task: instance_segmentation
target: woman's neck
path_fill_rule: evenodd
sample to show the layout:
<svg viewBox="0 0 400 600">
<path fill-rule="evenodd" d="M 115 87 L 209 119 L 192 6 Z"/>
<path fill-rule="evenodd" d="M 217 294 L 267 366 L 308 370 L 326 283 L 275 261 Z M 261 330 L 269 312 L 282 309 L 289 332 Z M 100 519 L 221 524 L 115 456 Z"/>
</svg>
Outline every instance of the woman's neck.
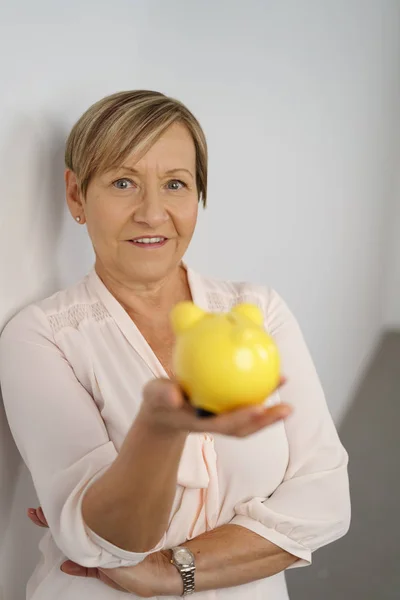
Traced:
<svg viewBox="0 0 400 600">
<path fill-rule="evenodd" d="M 129 286 L 125 285 L 116 278 L 102 269 L 96 264 L 96 272 L 107 288 L 110 292 L 129 314 L 133 317 L 161 317 L 164 315 L 168 315 L 173 306 L 180 301 L 192 299 L 186 271 L 184 265 L 179 265 L 164 278 L 160 281 L 142 284 L 141 282 L 129 282 Z"/>
</svg>

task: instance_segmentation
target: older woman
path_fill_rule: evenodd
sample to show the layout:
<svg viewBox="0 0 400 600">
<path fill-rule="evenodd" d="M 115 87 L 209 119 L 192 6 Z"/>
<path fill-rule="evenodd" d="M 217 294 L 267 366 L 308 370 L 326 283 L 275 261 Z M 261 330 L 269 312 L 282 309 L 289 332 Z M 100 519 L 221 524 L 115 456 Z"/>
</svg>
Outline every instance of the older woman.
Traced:
<svg viewBox="0 0 400 600">
<path fill-rule="evenodd" d="M 206 203 L 207 155 L 205 137 L 195 117 L 180 102 L 153 91 L 128 91 L 109 96 L 90 107 L 73 128 L 66 146 L 66 193 L 70 212 L 78 224 L 86 226 L 96 255 L 95 268 L 79 283 L 23 310 L 6 327 L 0 342 L 0 376 L 5 405 L 13 436 L 30 471 L 50 529 L 40 543 L 42 559 L 27 587 L 30 600 L 123 599 L 126 590 L 136 597 L 180 596 L 195 591 L 201 599 L 245 598 L 287 600 L 284 569 L 310 564 L 313 551 L 345 534 L 349 525 L 347 458 L 330 417 L 316 372 L 294 317 L 275 291 L 250 284 L 215 280 L 197 274 L 181 261 L 195 229 L 199 202 Z M 224 311 L 243 301 L 255 303 L 264 311 L 266 327 L 279 346 L 287 383 L 261 407 L 244 409 L 210 419 L 197 418 L 173 380 L 171 357 L 174 340 L 169 320 L 170 309 L 181 300 L 191 300 L 208 311 Z M 74 564 L 86 567 L 100 578 L 72 577 Z"/>
</svg>

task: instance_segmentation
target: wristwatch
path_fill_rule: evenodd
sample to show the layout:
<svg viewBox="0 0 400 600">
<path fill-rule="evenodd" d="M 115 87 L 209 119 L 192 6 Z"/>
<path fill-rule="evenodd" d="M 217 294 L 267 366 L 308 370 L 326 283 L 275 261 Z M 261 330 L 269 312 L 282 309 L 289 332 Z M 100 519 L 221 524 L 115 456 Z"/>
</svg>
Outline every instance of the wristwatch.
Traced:
<svg viewBox="0 0 400 600">
<path fill-rule="evenodd" d="M 171 563 L 178 569 L 183 581 L 183 596 L 189 595 L 195 592 L 195 558 L 192 552 L 188 549 L 184 547 L 179 546 L 171 548 L 172 554 Z"/>
</svg>

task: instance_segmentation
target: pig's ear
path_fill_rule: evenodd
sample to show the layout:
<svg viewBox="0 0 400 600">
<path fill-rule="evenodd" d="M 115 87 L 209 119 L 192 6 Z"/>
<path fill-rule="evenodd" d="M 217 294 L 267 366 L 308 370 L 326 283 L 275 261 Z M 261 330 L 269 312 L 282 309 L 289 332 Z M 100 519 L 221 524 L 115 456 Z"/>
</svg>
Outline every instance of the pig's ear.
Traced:
<svg viewBox="0 0 400 600">
<path fill-rule="evenodd" d="M 187 330 L 202 319 L 206 313 L 192 302 L 179 302 L 172 310 L 170 316 L 173 330 L 175 334 L 179 334 Z"/>
<path fill-rule="evenodd" d="M 249 319 L 257 325 L 262 326 L 264 321 L 264 317 L 262 311 L 255 305 L 247 303 L 242 303 L 237 305 L 232 309 L 232 313 L 242 315 Z"/>
</svg>

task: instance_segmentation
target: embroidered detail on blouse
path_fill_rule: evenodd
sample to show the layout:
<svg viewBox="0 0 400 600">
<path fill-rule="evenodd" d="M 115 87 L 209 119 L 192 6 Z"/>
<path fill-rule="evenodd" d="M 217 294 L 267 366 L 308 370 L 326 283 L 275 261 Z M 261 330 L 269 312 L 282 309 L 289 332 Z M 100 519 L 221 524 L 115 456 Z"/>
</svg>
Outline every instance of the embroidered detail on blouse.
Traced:
<svg viewBox="0 0 400 600">
<path fill-rule="evenodd" d="M 97 302 L 93 304 L 78 304 L 71 306 L 68 310 L 48 316 L 48 320 L 54 335 L 58 333 L 63 329 L 68 328 L 73 328 L 78 329 L 81 322 L 90 319 L 99 322 L 111 317 L 109 312 L 101 302 Z"/>
<path fill-rule="evenodd" d="M 214 312 L 220 312 L 229 311 L 236 305 L 242 303 L 249 303 L 257 305 L 260 309 L 264 309 L 261 300 L 256 293 L 240 293 L 235 296 L 231 294 L 225 294 L 214 292 L 208 292 L 207 294 L 209 311 Z"/>
</svg>

